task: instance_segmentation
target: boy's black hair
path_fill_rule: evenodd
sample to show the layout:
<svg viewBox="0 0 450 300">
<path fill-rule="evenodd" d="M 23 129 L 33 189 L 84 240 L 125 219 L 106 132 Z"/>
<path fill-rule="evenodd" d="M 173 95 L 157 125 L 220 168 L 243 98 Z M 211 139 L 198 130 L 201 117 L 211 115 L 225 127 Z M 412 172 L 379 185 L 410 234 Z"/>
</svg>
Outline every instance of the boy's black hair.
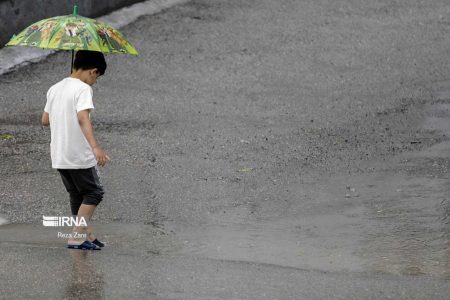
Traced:
<svg viewBox="0 0 450 300">
<path fill-rule="evenodd" d="M 104 75 L 107 65 L 103 53 L 95 51 L 80 50 L 76 52 L 74 63 L 74 69 L 77 70 L 77 69 L 86 70 L 97 68 L 100 75 Z"/>
</svg>

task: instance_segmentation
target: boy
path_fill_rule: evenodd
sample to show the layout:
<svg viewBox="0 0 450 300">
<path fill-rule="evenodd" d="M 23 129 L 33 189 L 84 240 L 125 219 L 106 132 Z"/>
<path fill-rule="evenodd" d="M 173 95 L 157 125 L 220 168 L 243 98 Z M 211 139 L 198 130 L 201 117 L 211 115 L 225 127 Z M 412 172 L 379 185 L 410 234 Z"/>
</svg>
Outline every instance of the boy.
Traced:
<svg viewBox="0 0 450 300">
<path fill-rule="evenodd" d="M 70 77 L 65 78 L 51 87 L 47 93 L 47 100 L 42 117 L 42 125 L 46 126 L 50 125 L 51 133 L 51 152 L 52 168 L 57 169 L 61 176 L 64 185 L 70 197 L 70 204 L 72 215 L 79 218 L 84 217 L 85 221 L 89 222 L 97 205 L 102 201 L 104 192 L 98 174 L 97 165 L 104 166 L 110 159 L 97 142 L 94 136 L 92 125 L 90 121 L 90 112 L 94 109 L 92 97 L 93 93 L 91 86 L 95 84 L 98 77 L 104 74 L 107 65 L 103 54 L 99 52 L 81 50 L 76 53 L 73 70 Z M 105 245 L 95 237 L 90 226 L 86 227 L 74 227 L 74 232 L 86 237 L 82 239 L 74 237 L 68 240 L 67 247 L 75 249 L 98 250 Z"/>
</svg>

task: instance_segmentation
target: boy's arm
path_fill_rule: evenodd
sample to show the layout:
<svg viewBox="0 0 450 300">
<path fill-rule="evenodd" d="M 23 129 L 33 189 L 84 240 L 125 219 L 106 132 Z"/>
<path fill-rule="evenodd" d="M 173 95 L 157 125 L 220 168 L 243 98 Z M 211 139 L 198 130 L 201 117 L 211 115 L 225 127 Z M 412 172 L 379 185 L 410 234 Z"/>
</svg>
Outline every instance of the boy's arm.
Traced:
<svg viewBox="0 0 450 300">
<path fill-rule="evenodd" d="M 79 123 L 82 131 L 88 142 L 93 150 L 93 151 L 98 163 L 98 165 L 103 166 L 110 160 L 109 156 L 106 153 L 99 145 L 94 137 L 93 128 L 89 118 L 89 110 L 82 110 L 77 113 Z"/>
<path fill-rule="evenodd" d="M 44 112 L 41 119 L 41 122 L 43 126 L 47 126 L 50 125 L 49 118 L 49 114 L 46 112 Z"/>
</svg>

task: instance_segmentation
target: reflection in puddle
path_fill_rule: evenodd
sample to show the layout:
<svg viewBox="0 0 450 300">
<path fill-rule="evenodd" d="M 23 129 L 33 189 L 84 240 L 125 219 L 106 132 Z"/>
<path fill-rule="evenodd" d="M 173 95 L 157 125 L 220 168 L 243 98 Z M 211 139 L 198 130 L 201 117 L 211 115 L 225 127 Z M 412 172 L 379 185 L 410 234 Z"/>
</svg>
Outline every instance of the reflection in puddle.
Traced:
<svg viewBox="0 0 450 300">
<path fill-rule="evenodd" d="M 67 249 L 72 260 L 72 267 L 65 290 L 65 297 L 69 299 L 99 299 L 103 298 L 104 292 L 104 284 L 103 275 L 97 271 L 93 267 L 88 251 L 72 249 Z"/>
</svg>

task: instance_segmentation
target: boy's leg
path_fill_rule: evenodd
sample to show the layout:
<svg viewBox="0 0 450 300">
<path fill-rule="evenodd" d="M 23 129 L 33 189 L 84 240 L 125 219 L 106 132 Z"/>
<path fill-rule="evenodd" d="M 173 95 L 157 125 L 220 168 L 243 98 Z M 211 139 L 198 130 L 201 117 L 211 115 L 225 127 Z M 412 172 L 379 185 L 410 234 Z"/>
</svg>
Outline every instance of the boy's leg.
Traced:
<svg viewBox="0 0 450 300">
<path fill-rule="evenodd" d="M 69 194 L 70 201 L 70 205 L 72 216 L 78 216 L 78 211 L 81 205 L 83 200 L 82 196 L 75 185 L 72 178 L 70 169 L 57 169 L 61 176 L 64 185 L 66 189 Z M 75 239 L 75 238 L 68 239 L 68 243 L 82 243 L 84 240 Z M 79 229 L 74 225 L 72 232 L 78 232 Z"/>
<path fill-rule="evenodd" d="M 78 214 L 78 210 L 81 204 L 82 204 L 83 198 L 82 196 L 75 185 L 70 174 L 70 170 L 64 169 L 57 169 L 61 176 L 64 185 L 66 189 L 69 194 L 70 202 L 70 206 L 72 215 L 75 216 Z"/>
<path fill-rule="evenodd" d="M 92 217 L 96 207 L 96 205 L 82 204 L 81 205 L 78 211 L 78 218 L 79 220 L 82 216 L 86 221 L 88 226 L 75 226 L 74 228 L 74 232 L 76 232 L 80 234 L 86 235 L 86 238 L 78 239 L 71 239 L 70 238 L 69 243 L 74 242 L 78 242 L 82 242 L 85 240 L 89 239 L 89 235 L 93 234 L 92 233 L 92 229 L 90 223 L 91 217 Z"/>
<path fill-rule="evenodd" d="M 82 203 L 78 210 L 78 217 L 84 217 L 89 227 L 78 227 L 74 230 L 79 233 L 85 233 L 90 236 L 89 239 L 92 240 L 95 238 L 92 233 L 92 228 L 89 224 L 92 216 L 94 212 L 97 205 L 102 201 L 104 192 L 103 187 L 100 181 L 96 166 L 88 169 L 81 169 L 71 170 L 70 174 L 74 184 L 82 197 Z M 70 243 L 80 242 L 79 238 L 78 240 L 69 240 Z"/>
</svg>

